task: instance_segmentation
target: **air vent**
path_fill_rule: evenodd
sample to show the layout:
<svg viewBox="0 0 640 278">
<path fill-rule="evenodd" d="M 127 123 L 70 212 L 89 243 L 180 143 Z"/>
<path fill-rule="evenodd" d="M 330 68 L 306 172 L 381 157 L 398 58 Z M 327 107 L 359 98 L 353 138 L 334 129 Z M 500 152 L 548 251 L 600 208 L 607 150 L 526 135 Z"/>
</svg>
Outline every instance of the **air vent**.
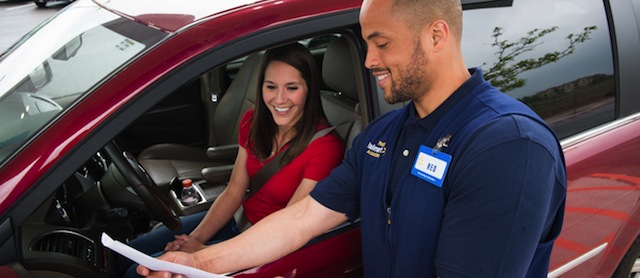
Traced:
<svg viewBox="0 0 640 278">
<path fill-rule="evenodd" d="M 58 231 L 54 232 L 48 233 L 37 238 L 31 245 L 30 249 L 36 251 L 59 253 L 70 255 L 94 265 L 95 261 L 95 244 L 89 239 L 77 233 L 69 231 Z"/>
</svg>

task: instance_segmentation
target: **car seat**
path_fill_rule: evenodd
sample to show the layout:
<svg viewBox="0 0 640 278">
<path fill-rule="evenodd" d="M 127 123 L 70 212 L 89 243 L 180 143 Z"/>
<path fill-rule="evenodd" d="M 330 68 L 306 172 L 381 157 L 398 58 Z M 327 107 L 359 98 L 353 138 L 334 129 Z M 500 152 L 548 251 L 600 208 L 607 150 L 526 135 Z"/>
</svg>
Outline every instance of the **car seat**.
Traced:
<svg viewBox="0 0 640 278">
<path fill-rule="evenodd" d="M 325 83 L 331 90 L 321 90 L 321 98 L 324 111 L 327 118 L 331 125 L 336 126 L 336 132 L 344 139 L 346 148 L 350 147 L 353 139 L 362 129 L 362 124 L 360 114 L 356 74 L 358 67 L 356 67 L 356 61 L 352 54 L 351 47 L 347 39 L 343 37 L 339 37 L 330 42 L 325 52 L 322 64 L 322 76 Z"/>
<path fill-rule="evenodd" d="M 255 106 L 255 91 L 258 87 L 258 82 L 262 53 L 256 53 L 247 57 L 223 96 L 218 103 L 210 121 L 212 132 L 216 138 L 217 145 L 211 146 L 206 149 L 192 146 L 168 143 L 153 145 L 143 150 L 137 159 L 158 186 L 167 188 L 173 178 L 199 180 L 206 179 L 202 173 L 203 169 L 214 166 L 220 167 L 231 170 L 238 150 L 237 137 L 239 124 L 242 116 L 246 111 Z"/>
</svg>

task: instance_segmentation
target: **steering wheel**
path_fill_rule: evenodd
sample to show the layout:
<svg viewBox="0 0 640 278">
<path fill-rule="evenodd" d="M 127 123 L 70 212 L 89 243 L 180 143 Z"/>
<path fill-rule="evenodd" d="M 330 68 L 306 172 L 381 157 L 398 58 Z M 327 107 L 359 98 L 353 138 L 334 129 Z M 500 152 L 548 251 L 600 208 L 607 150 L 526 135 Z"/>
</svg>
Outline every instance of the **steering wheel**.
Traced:
<svg viewBox="0 0 640 278">
<path fill-rule="evenodd" d="M 166 200 L 162 195 L 158 187 L 148 174 L 133 155 L 126 151 L 121 151 L 113 141 L 112 141 L 104 147 L 106 153 L 125 179 L 130 185 L 142 201 L 144 202 L 152 217 L 162 222 L 170 229 L 175 231 L 181 228 L 182 224 L 180 219 L 169 207 Z"/>
</svg>

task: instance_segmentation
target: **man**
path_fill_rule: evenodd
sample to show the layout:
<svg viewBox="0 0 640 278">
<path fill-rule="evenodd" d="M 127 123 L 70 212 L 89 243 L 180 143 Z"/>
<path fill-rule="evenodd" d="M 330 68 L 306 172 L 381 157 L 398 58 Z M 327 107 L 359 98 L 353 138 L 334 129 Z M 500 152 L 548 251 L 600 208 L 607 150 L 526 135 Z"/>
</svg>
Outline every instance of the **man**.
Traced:
<svg viewBox="0 0 640 278">
<path fill-rule="evenodd" d="M 367 277 L 546 277 L 552 244 L 560 231 L 566 193 L 566 179 L 561 147 L 550 128 L 526 106 L 498 91 L 483 79 L 480 69 L 467 70 L 461 53 L 462 13 L 459 0 L 364 0 L 360 16 L 362 34 L 369 47 L 365 65 L 372 70 L 389 103 L 412 100 L 406 107 L 386 114 L 373 121 L 355 140 L 344 161 L 304 199 L 292 206 L 268 217 L 237 237 L 191 254 L 169 252 L 161 258 L 219 273 L 246 268 L 269 262 L 296 250 L 314 237 L 347 220 L 361 219 L 364 268 Z M 138 273 L 147 274 L 148 270 L 141 266 Z"/>
</svg>

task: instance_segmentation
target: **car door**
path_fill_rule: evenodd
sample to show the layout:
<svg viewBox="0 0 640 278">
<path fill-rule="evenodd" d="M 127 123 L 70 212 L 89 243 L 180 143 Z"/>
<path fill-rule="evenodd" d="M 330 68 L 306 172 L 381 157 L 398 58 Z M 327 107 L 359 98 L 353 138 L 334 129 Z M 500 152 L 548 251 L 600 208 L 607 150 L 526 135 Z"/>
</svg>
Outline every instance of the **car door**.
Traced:
<svg viewBox="0 0 640 278">
<path fill-rule="evenodd" d="M 78 141 L 69 140 L 71 145 L 54 168 L 31 186 L 36 189 L 28 191 L 13 207 L 0 227 L 3 241 L 2 250 L 12 254 L 13 258 L 3 258 L 3 262 L 19 261 L 22 267 L 31 270 L 36 269 L 82 277 L 98 273 L 105 276 L 110 269 L 110 258 L 115 255 L 99 244 L 98 234 L 106 232 L 125 238 L 140 226 L 126 224 L 122 217 L 145 218 L 145 204 L 133 199 L 132 191 L 102 155 L 103 146 L 114 140 L 142 146 L 154 140 L 169 142 L 171 138 L 161 131 L 181 128 L 186 123 L 199 125 L 204 112 L 193 118 L 183 116 L 185 110 L 195 110 L 199 104 L 192 92 L 201 76 L 221 66 L 232 65 L 241 58 L 277 45 L 297 41 L 308 44 L 321 61 L 324 48 L 322 39 L 337 35 L 348 39 L 355 60 L 361 65 L 364 58 L 358 32 L 358 10 L 352 9 L 328 13 L 315 17 L 304 17 L 233 38 L 222 45 L 212 43 L 198 55 L 176 53 L 175 64 L 166 65 L 159 62 L 168 51 L 188 47 L 183 39 L 192 36 L 201 39 L 199 32 L 210 33 L 224 23 L 224 18 L 208 23 L 165 41 L 113 76 L 73 108 L 93 111 L 105 111 L 99 124 L 87 130 Z M 346 223 L 311 242 L 303 249 L 269 265 L 247 272 L 282 275 L 297 269 L 299 275 L 312 274 L 333 276 L 339 274 L 361 276 L 361 266 L 358 224 Z M 358 68 L 357 79 L 358 96 L 363 96 L 367 87 L 364 68 Z M 47 246 L 45 242 L 63 237 L 63 249 L 45 250 L 35 246 Z M 67 254 L 68 249 L 75 249 L 76 243 L 83 244 L 78 253 Z M 152 72 L 163 72 L 158 76 L 147 76 L 142 69 Z M 123 209 L 129 212 L 124 216 L 111 213 Z M 99 173 L 94 175 L 95 165 Z"/>
<path fill-rule="evenodd" d="M 638 162 L 640 157 L 640 132 L 638 120 L 637 82 L 628 75 L 637 72 L 638 48 L 637 23 L 633 20 L 629 1 L 612 1 L 593 0 L 533 1 L 522 0 L 518 1 L 483 1 L 466 7 L 464 14 L 463 52 L 468 66 L 482 68 L 485 78 L 508 95 L 518 99 L 536 111 L 554 130 L 561 141 L 565 155 L 568 179 L 567 199 L 563 229 L 555 243 L 551 260 L 549 277 L 572 277 L 611 276 L 638 234 L 637 222 L 638 212 L 640 166 Z M 518 23 L 514 24 L 513 18 L 518 18 Z"/>
</svg>

